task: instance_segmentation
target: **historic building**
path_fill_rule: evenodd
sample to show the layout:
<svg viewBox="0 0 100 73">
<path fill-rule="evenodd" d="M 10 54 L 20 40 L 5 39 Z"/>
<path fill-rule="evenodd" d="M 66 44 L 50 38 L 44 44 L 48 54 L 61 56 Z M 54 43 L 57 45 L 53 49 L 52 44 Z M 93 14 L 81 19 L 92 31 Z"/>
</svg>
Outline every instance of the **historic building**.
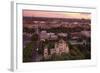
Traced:
<svg viewBox="0 0 100 73">
<path fill-rule="evenodd" d="M 63 53 L 69 53 L 69 48 L 67 43 L 65 43 L 67 42 L 62 39 L 60 40 L 53 45 L 55 45 L 54 48 L 50 49 L 50 54 L 48 54 L 48 48 L 46 46 L 44 49 L 44 58 L 46 58 L 47 59 L 50 55 L 55 54 L 61 55 Z"/>
<path fill-rule="evenodd" d="M 67 41 L 65 41 L 63 39 L 59 40 L 56 44 L 55 42 L 55 51 L 57 54 L 68 53 L 69 53 L 69 48 L 67 43 L 65 42 Z"/>
</svg>

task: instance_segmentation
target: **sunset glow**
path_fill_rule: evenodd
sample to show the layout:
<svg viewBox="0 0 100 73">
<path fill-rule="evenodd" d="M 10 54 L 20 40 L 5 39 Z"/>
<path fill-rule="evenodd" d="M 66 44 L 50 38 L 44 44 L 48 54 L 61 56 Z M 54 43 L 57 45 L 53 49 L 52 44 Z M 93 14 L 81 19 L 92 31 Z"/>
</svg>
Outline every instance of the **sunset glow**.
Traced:
<svg viewBox="0 0 100 73">
<path fill-rule="evenodd" d="M 80 60 L 91 59 L 91 13 L 81 12 L 76 12 L 58 11 L 49 11 L 37 10 L 39 11 L 33 10 L 23 10 L 23 29 L 23 62 L 25 63 L 30 62 L 34 62 L 57 61 Z"/>
<path fill-rule="evenodd" d="M 61 12 L 47 11 L 39 11 L 27 10 L 23 10 L 23 16 L 30 17 L 45 17 L 58 18 L 70 18 L 83 19 L 90 19 L 91 18 L 91 14 L 89 13 L 80 13 L 76 12 L 78 13 L 74 12 Z"/>
</svg>

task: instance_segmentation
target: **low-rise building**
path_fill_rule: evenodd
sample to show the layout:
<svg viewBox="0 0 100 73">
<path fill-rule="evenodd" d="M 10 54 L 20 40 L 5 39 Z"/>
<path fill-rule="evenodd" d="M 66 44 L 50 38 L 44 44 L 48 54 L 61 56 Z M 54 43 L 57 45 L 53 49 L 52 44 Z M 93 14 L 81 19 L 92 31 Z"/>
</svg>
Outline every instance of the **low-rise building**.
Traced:
<svg viewBox="0 0 100 73">
<path fill-rule="evenodd" d="M 55 54 L 61 55 L 63 53 L 69 53 L 69 48 L 67 43 L 65 43 L 67 42 L 62 39 L 57 42 L 55 44 L 54 48 L 50 49 L 50 54 L 48 56 L 48 48 L 46 48 L 48 47 L 44 48 L 44 58 L 46 58 L 50 55 Z"/>
</svg>

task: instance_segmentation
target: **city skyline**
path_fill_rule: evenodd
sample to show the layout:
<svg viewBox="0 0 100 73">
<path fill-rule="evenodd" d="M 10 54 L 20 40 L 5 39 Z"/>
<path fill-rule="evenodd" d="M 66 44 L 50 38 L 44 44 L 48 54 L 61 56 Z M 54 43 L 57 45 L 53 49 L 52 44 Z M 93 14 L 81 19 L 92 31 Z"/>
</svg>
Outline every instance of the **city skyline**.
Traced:
<svg viewBox="0 0 100 73">
<path fill-rule="evenodd" d="M 91 59 L 91 13 L 87 13 L 79 12 L 81 13 L 72 12 L 50 11 L 45 11 L 27 10 L 23 10 L 23 62 L 33 62 L 50 61 L 55 61 L 72 60 L 76 60 Z"/>
</svg>

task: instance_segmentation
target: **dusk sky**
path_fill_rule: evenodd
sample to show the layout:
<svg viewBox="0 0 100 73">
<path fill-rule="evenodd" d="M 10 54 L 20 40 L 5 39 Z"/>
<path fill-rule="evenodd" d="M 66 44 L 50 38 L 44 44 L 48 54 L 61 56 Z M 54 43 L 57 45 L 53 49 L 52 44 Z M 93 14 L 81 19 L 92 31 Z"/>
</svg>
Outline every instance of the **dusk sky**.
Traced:
<svg viewBox="0 0 100 73">
<path fill-rule="evenodd" d="M 83 13 L 69 12 L 61 12 L 47 11 L 42 11 L 28 10 L 23 10 L 23 16 L 34 17 L 45 17 L 58 18 L 70 18 L 83 19 L 90 19 L 91 18 L 91 14 L 89 13 Z"/>
</svg>

